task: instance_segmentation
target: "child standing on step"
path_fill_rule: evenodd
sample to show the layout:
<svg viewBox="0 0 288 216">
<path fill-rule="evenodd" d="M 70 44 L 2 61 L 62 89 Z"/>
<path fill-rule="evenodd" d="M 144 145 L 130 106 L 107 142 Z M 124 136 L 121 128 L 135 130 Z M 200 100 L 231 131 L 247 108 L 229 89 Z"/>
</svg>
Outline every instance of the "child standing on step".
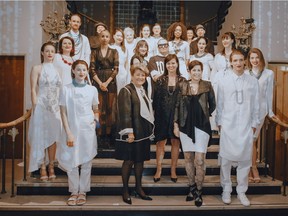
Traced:
<svg viewBox="0 0 288 216">
<path fill-rule="evenodd" d="M 72 66 L 72 83 L 64 86 L 60 95 L 60 107 L 62 122 L 66 133 L 62 135 L 62 139 L 57 149 L 57 156 L 60 168 L 64 169 L 67 173 L 68 177 L 69 191 L 72 194 L 66 203 L 71 206 L 86 204 L 86 192 L 90 191 L 91 175 L 92 159 L 97 155 L 97 142 L 95 130 L 96 122 L 99 122 L 98 109 L 98 92 L 96 88 L 87 84 L 88 64 L 82 60 L 76 60 Z M 82 168 L 79 176 L 79 165 Z"/>
</svg>

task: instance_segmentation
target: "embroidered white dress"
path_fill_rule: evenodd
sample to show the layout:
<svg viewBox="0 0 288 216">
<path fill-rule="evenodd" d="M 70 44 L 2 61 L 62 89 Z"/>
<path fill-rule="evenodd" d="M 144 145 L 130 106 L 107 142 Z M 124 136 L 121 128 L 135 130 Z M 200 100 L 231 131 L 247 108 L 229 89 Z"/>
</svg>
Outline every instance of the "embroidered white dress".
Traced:
<svg viewBox="0 0 288 216">
<path fill-rule="evenodd" d="M 61 80 L 59 75 L 52 63 L 43 63 L 42 68 L 38 82 L 39 86 L 37 96 L 37 103 L 31 117 L 29 124 L 28 141 L 30 145 L 30 154 L 29 167 L 28 171 L 31 172 L 38 170 L 45 159 L 45 163 L 48 164 L 48 158 L 45 152 L 46 149 L 57 141 L 58 141 L 61 129 L 61 121 L 59 105 L 59 93 L 61 85 Z"/>
<path fill-rule="evenodd" d="M 169 53 L 172 54 L 176 54 L 178 58 L 179 62 L 179 69 L 182 77 L 186 78 L 188 81 L 190 78 L 189 74 L 187 70 L 186 61 L 189 60 L 190 54 L 190 47 L 188 42 L 182 40 L 178 43 L 173 42 L 175 41 L 169 41 Z"/>
<path fill-rule="evenodd" d="M 74 168 L 91 160 L 96 156 L 97 152 L 97 142 L 95 130 L 94 115 L 92 108 L 92 105 L 98 105 L 98 91 L 94 86 L 86 85 L 83 87 L 75 87 L 72 83 L 63 87 L 60 96 L 60 106 L 65 106 L 67 110 L 67 117 L 69 126 L 75 139 L 73 148 L 67 146 L 66 134 L 64 129 L 62 133 L 61 139 L 57 147 L 56 155 L 61 169 L 66 171 L 70 171 Z"/>
<path fill-rule="evenodd" d="M 69 65 L 63 62 L 61 54 L 57 53 L 54 58 L 53 63 L 56 68 L 59 72 L 62 82 L 62 86 L 72 83 L 71 66 L 73 65 Z M 70 60 L 72 64 L 74 61 L 74 60 L 71 56 Z"/>
</svg>

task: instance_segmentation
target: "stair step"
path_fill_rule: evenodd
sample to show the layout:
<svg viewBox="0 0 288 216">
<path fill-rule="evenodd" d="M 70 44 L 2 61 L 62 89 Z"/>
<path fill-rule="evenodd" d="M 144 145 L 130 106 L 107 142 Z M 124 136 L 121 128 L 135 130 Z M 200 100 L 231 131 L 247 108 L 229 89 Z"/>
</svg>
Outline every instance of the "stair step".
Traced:
<svg viewBox="0 0 288 216">
<path fill-rule="evenodd" d="M 27 181 L 21 181 L 16 183 L 18 195 L 69 195 L 67 176 L 58 176 L 54 181 L 42 182 L 38 179 L 29 177 Z M 154 195 L 185 195 L 188 193 L 187 178 L 186 176 L 178 176 L 178 180 L 177 183 L 172 182 L 169 176 L 162 176 L 160 182 L 154 183 L 152 176 L 143 176 L 142 181 L 143 187 L 147 194 Z M 104 176 L 100 175 L 91 177 L 91 192 L 88 194 L 95 195 L 117 195 L 121 194 L 122 188 L 122 181 L 121 176 Z M 271 177 L 267 177 L 261 176 L 261 183 L 250 183 L 247 194 L 280 194 L 282 183 L 279 181 L 272 181 Z M 205 176 L 203 187 L 203 193 L 206 195 L 214 195 L 221 194 L 222 190 L 220 183 L 219 175 L 215 176 Z M 129 183 L 129 187 L 134 188 L 135 184 L 135 178 L 131 175 Z M 232 175 L 233 190 L 235 194 L 236 177 Z"/>
<path fill-rule="evenodd" d="M 219 145 L 214 144 L 210 146 L 209 146 L 207 150 L 206 158 L 209 159 L 218 159 Z M 114 158 L 115 152 L 115 150 L 113 149 L 99 149 L 96 158 Z M 164 158 L 171 158 L 171 145 L 167 145 L 169 144 L 165 145 L 165 154 Z M 156 158 L 156 145 L 152 144 L 150 148 L 151 152 L 150 154 L 150 158 Z M 179 159 L 183 159 L 184 157 L 184 156 L 180 149 Z"/>
<path fill-rule="evenodd" d="M 91 175 L 108 175 L 112 176 L 117 175 L 121 175 L 121 171 L 122 161 L 111 158 L 94 158 L 92 164 L 92 168 Z M 205 159 L 206 171 L 206 176 L 213 175 L 220 175 L 220 167 L 218 164 L 218 159 Z M 148 161 L 145 161 L 144 166 L 143 176 L 153 176 L 156 171 L 156 159 L 152 159 Z M 162 166 L 162 174 L 163 176 L 167 175 L 168 176 L 170 175 L 171 159 L 163 159 Z M 179 158 L 176 173 L 177 171 L 177 175 L 186 175 L 185 167 L 185 163 L 184 159 L 180 159 Z M 265 163 L 258 163 L 258 170 L 261 176 L 265 174 Z M 56 165 L 55 170 L 56 175 L 60 176 L 61 175 L 66 175 L 66 172 L 60 169 Z M 236 168 L 231 168 L 231 175 L 236 175 Z M 39 171 L 35 171 L 32 176 L 39 176 Z M 133 175 L 133 169 L 132 172 Z"/>
</svg>

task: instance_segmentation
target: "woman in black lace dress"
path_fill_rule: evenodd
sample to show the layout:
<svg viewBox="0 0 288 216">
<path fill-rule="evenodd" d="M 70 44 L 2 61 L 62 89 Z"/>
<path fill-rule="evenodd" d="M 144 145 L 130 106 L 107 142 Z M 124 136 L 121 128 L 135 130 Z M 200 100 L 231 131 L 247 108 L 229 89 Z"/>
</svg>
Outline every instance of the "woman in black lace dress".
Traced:
<svg viewBox="0 0 288 216">
<path fill-rule="evenodd" d="M 116 117 L 117 90 L 116 81 L 116 76 L 118 73 L 119 62 L 119 58 L 117 50 L 113 49 L 108 46 L 110 39 L 110 34 L 106 29 L 100 33 L 100 38 L 101 46 L 92 51 L 91 56 L 91 60 L 90 73 L 93 80 L 93 85 L 97 88 L 99 95 L 99 110 L 100 122 L 101 128 L 98 129 L 97 133 L 100 137 L 102 142 L 111 142 L 113 138 L 113 133 L 115 129 Z"/>
<path fill-rule="evenodd" d="M 157 143 L 156 150 L 157 170 L 154 176 L 154 182 L 158 182 L 160 180 L 162 168 L 162 161 L 164 157 L 165 151 L 165 146 L 168 138 L 171 142 L 171 180 L 176 183 L 177 181 L 176 168 L 178 159 L 180 142 L 179 139 L 174 136 L 173 131 L 173 122 L 175 106 L 178 92 L 179 92 L 179 87 L 185 80 L 185 78 L 181 77 L 179 69 L 179 62 L 177 56 L 174 54 L 168 54 L 164 62 L 165 66 L 165 70 L 163 75 L 158 79 L 156 83 L 155 92 L 153 100 L 153 106 L 155 113 L 155 140 Z"/>
</svg>

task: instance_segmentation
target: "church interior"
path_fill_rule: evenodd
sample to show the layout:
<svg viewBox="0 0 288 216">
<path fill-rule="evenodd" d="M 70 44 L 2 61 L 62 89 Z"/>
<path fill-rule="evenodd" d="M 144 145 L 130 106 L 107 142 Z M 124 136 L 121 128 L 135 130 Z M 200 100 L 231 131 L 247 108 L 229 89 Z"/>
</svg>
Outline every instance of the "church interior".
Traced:
<svg viewBox="0 0 288 216">
<path fill-rule="evenodd" d="M 44 0 L 38 1 L 0 0 L 0 102 L 1 106 L 0 119 L 0 216 L 9 215 L 115 215 L 156 215 L 212 215 L 287 215 L 288 211 L 287 185 L 288 181 L 288 162 L 287 158 L 288 148 L 288 37 L 288 2 L 271 0 L 191 1 L 182 0 L 140 1 L 129 0 L 125 1 L 86 1 Z M 176 184 L 170 180 L 171 145 L 166 144 L 161 181 L 156 182 L 152 180 L 156 169 L 156 143 L 151 145 L 150 160 L 144 163 L 143 180 L 143 187 L 146 193 L 153 197 L 153 201 L 149 202 L 132 197 L 133 205 L 128 205 L 122 202 L 121 195 L 122 190 L 121 169 L 122 163 L 114 158 L 115 150 L 113 146 L 101 146 L 98 140 L 98 155 L 92 160 L 91 181 L 91 190 L 88 194 L 87 203 L 83 206 L 67 206 L 66 201 L 69 194 L 67 174 L 56 165 L 55 170 L 57 178 L 52 181 L 39 181 L 40 171 L 28 173 L 29 147 L 27 137 L 31 112 L 30 75 L 32 66 L 40 63 L 40 46 L 49 40 L 58 43 L 60 35 L 69 30 L 69 14 L 79 13 L 82 20 L 80 32 L 88 37 L 95 35 L 95 25 L 100 22 L 105 24 L 111 33 L 116 28 L 123 29 L 128 26 L 133 26 L 137 35 L 142 24 L 146 23 L 151 24 L 160 23 L 162 28 L 162 36 L 167 38 L 167 30 L 170 24 L 177 21 L 194 28 L 199 24 L 205 27 L 207 36 L 213 43 L 215 54 L 224 49 L 220 37 L 226 32 L 234 31 L 240 47 L 242 38 L 244 50 L 256 47 L 262 51 L 266 61 L 266 67 L 274 72 L 273 112 L 278 117 L 278 121 L 266 117 L 258 142 L 257 166 L 261 179 L 260 183 L 250 182 L 247 193 L 251 203 L 251 207 L 243 207 L 236 197 L 236 168 L 232 168 L 231 172 L 233 189 L 232 194 L 232 204 L 226 206 L 221 200 L 220 168 L 218 159 L 220 134 L 214 134 L 211 139 L 212 143 L 208 148 L 205 161 L 206 174 L 203 186 L 204 203 L 200 208 L 184 200 L 187 193 L 187 180 L 183 152 L 180 151 L 177 167 L 178 180 Z M 134 185 L 135 179 L 132 173 L 130 185 Z"/>
</svg>

